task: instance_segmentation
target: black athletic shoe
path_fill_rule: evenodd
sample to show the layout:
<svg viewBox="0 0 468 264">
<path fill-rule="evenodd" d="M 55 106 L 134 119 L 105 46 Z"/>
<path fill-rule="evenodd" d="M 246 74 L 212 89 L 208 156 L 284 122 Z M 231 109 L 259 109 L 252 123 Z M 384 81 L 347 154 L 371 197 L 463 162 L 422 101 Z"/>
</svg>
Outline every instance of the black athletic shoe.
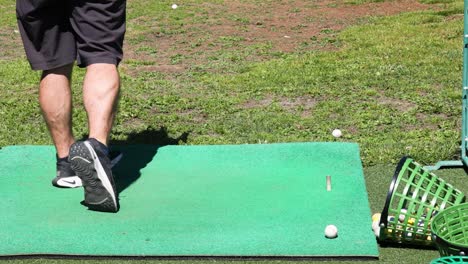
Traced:
<svg viewBox="0 0 468 264">
<path fill-rule="evenodd" d="M 76 188 L 82 186 L 82 181 L 71 168 L 71 163 L 66 159 L 57 159 L 56 168 L 57 166 L 57 172 L 56 176 L 52 181 L 52 185 L 59 188 Z M 110 151 L 109 157 L 111 160 L 111 168 L 113 168 L 121 159 L 123 155 L 120 151 Z"/>
<path fill-rule="evenodd" d="M 81 179 L 77 176 L 75 172 L 72 170 L 70 162 L 66 159 L 57 159 L 56 165 L 57 171 L 56 177 L 52 180 L 52 182 L 53 186 L 61 188 L 72 188 L 81 187 L 82 185 Z"/>
<path fill-rule="evenodd" d="M 69 160 L 71 164 L 71 168 L 75 171 L 77 175 L 82 181 L 84 189 L 84 196 L 85 198 L 83 204 L 92 210 L 107 212 L 116 212 L 119 210 L 118 195 L 116 191 L 111 169 L 111 162 L 103 149 L 103 145 L 93 138 L 91 138 L 85 141 L 80 141 L 75 143 L 71 146 Z"/>
</svg>

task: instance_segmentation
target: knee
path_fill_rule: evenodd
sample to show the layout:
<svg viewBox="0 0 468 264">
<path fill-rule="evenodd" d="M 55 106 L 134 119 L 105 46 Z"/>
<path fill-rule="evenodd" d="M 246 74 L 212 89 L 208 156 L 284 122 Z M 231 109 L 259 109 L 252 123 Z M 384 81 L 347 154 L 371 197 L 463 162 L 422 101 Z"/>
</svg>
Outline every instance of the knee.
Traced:
<svg viewBox="0 0 468 264">
<path fill-rule="evenodd" d="M 107 89 L 114 90 L 118 91 L 120 86 L 120 79 L 118 69 L 116 65 L 112 64 L 101 63 L 91 64 L 91 65 L 87 66 L 86 78 L 90 78 L 93 81 L 100 84 L 101 86 L 105 86 Z"/>
</svg>

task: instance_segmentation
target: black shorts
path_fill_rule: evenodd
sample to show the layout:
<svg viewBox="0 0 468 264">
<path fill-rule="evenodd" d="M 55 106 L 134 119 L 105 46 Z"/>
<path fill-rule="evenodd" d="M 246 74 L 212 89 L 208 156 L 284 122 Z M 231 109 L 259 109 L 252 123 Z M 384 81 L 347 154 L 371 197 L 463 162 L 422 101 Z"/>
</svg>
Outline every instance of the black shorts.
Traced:
<svg viewBox="0 0 468 264">
<path fill-rule="evenodd" d="M 47 70 L 70 64 L 77 60 L 78 66 L 85 67 L 94 63 L 108 63 L 118 65 L 124 55 L 122 49 L 125 31 L 126 0 L 16 0 L 16 10 L 19 29 L 21 35 L 28 60 L 34 70 Z"/>
</svg>

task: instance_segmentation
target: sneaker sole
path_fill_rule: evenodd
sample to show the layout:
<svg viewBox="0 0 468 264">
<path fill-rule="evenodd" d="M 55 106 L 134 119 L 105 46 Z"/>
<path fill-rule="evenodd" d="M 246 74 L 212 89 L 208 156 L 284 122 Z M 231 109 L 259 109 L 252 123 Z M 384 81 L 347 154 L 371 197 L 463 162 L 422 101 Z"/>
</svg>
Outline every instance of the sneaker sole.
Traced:
<svg viewBox="0 0 468 264">
<path fill-rule="evenodd" d="M 86 205 L 93 210 L 114 212 L 118 211 L 118 208 L 115 194 L 112 186 L 98 158 L 96 153 L 90 144 L 91 143 L 85 141 L 81 144 L 74 144 L 70 150 L 71 164 L 72 168 L 82 180 L 84 186 L 95 186 L 98 178 L 100 180 L 102 185 L 105 189 L 107 191 L 108 197 L 101 201 L 96 203 L 90 203 L 86 202 Z"/>
</svg>

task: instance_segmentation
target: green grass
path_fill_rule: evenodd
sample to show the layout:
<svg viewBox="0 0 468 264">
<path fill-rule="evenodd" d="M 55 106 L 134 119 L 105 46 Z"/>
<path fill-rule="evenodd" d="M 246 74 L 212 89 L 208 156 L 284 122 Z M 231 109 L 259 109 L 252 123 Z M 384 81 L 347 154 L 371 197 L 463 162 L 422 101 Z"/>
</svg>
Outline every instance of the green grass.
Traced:
<svg viewBox="0 0 468 264">
<path fill-rule="evenodd" d="M 342 31 L 324 30 L 321 37 L 312 36 L 297 53 L 278 52 L 271 43 L 244 45 L 245 39 L 235 34 L 216 36 L 210 32 L 204 33 L 201 24 L 217 25 L 223 15 L 223 1 L 187 1 L 176 10 L 171 10 L 169 1 L 138 0 L 128 2 L 128 29 L 126 47 L 140 56 L 122 62 L 122 92 L 119 110 L 112 136 L 113 140 L 133 142 L 136 137 L 140 142 L 157 143 L 147 131 L 163 131 L 172 139 L 188 132 L 188 140 L 184 144 L 232 144 L 313 141 L 352 141 L 360 144 L 372 210 L 380 211 L 388 184 L 387 178 L 401 156 L 409 154 L 424 165 L 458 156 L 461 120 L 461 89 L 463 14 L 463 2 L 459 0 L 422 1 L 436 5 L 434 10 L 406 13 L 390 17 L 372 17 Z M 0 146 L 23 144 L 52 144 L 42 119 L 37 101 L 37 85 L 39 74 L 31 71 L 26 61 L 15 29 L 14 4 L 11 0 L 0 0 L 0 57 Z M 381 263 L 426 263 L 437 256 L 437 252 L 398 248 L 381 248 Z M 162 72 L 153 70 L 158 63 L 154 58 L 165 51 L 156 45 L 162 37 L 184 44 L 185 50 L 173 50 L 167 62 L 170 66 L 191 65 L 182 71 Z M 84 71 L 77 68 L 74 73 L 74 132 L 77 137 L 85 135 L 87 131 L 79 81 L 83 78 Z M 248 30 L 245 26 L 254 21 L 244 17 L 232 15 L 226 18 L 243 30 Z M 47 260 L 48 263 L 94 263 L 98 260 Z M 166 261 L 144 260 L 149 263 L 201 263 L 197 261 Z M 336 127 L 343 131 L 343 138 L 334 139 L 330 133 Z M 41 263 L 42 259 L 6 261 L 12 263 Z M 319 51 L 315 48 L 332 47 L 332 51 Z M 188 36 L 201 33 L 205 34 L 194 40 Z M 254 261 L 250 263 L 270 263 L 278 261 Z M 348 3 L 359 4 L 370 1 L 355 1 Z M 464 178 L 456 180 L 464 187 Z M 292 8 L 290 12 L 304 12 Z M 402 262 L 402 255 L 408 261 Z"/>
<path fill-rule="evenodd" d="M 7 0 L 0 0 L 0 25 L 4 28 L 6 27 L 11 28 L 16 27 L 15 10 L 15 1 Z"/>
<path fill-rule="evenodd" d="M 453 15 L 463 13 L 458 2 L 446 7 L 447 12 L 439 11 L 418 12 L 386 18 L 376 18 L 341 32 L 336 40 L 342 46 L 338 51 L 272 55 L 267 46 L 264 52 L 273 59 L 258 63 L 246 63 L 244 59 L 251 54 L 253 47 L 240 47 L 236 50 L 220 50 L 202 65 L 195 65 L 188 71 L 172 76 L 141 72 L 135 77 L 125 76 L 124 81 L 123 104 L 115 129 L 115 136 L 122 140 L 128 131 L 148 129 L 148 125 L 163 126 L 176 137 L 177 133 L 190 132 L 188 144 L 236 144 L 266 142 L 323 141 L 332 141 L 331 131 L 338 127 L 344 132 L 343 141 L 355 141 L 361 144 L 364 165 L 395 163 L 401 155 L 410 154 L 423 163 L 430 163 L 457 155 L 461 117 L 461 43 L 462 27 L 461 16 L 452 20 Z M 236 46 L 239 38 L 222 36 L 218 40 L 225 46 Z M 192 55 L 177 55 L 170 59 L 176 64 Z M 142 127 L 133 127 L 129 130 L 126 124 L 136 121 Z"/>
</svg>

